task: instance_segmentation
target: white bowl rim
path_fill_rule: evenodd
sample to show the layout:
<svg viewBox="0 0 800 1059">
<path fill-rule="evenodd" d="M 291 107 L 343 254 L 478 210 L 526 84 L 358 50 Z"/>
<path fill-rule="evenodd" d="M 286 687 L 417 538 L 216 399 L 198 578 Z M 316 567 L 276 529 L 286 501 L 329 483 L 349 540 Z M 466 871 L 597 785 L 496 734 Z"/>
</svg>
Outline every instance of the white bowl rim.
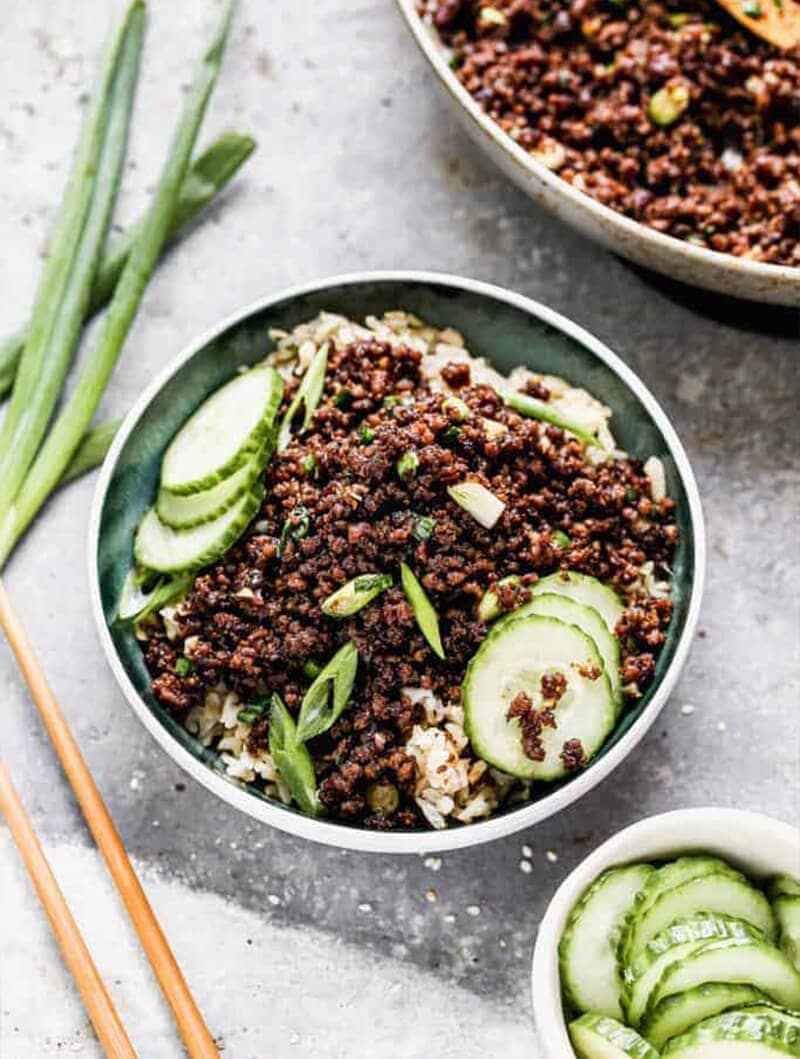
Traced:
<svg viewBox="0 0 800 1059">
<path fill-rule="evenodd" d="M 640 860 L 658 859 L 658 850 L 665 854 L 706 850 L 735 861 L 746 860 L 748 848 L 753 861 L 753 835 L 757 834 L 763 844 L 794 846 L 798 854 L 790 864 L 773 865 L 768 874 L 800 873 L 800 829 L 789 823 L 759 812 L 726 807 L 705 806 L 671 811 L 644 818 L 614 834 L 580 862 L 561 884 L 551 899 L 539 925 L 531 969 L 531 993 L 536 1036 L 542 1047 L 543 1059 L 556 1055 L 561 1059 L 575 1059 L 563 1012 L 557 955 L 558 946 L 566 918 L 581 894 L 606 868 Z"/>
<path fill-rule="evenodd" d="M 698 489 L 688 458 L 668 417 L 637 374 L 601 341 L 559 313 L 523 295 L 492 284 L 445 273 L 414 270 L 373 270 L 332 276 L 292 286 L 248 304 L 211 327 L 186 346 L 145 388 L 123 421 L 110 448 L 97 481 L 90 512 L 87 554 L 91 609 L 106 658 L 127 701 L 152 736 L 184 771 L 232 806 L 265 823 L 292 834 L 332 846 L 367 852 L 394 853 L 422 853 L 463 848 L 498 839 L 533 825 L 567 807 L 598 784 L 622 762 L 650 728 L 671 693 L 687 657 L 698 620 L 704 585 L 706 547 L 703 515 Z M 506 813 L 457 828 L 401 833 L 372 831 L 312 818 L 253 796 L 200 762 L 167 731 L 141 698 L 122 665 L 107 626 L 102 604 L 97 559 L 101 515 L 106 493 L 121 450 L 150 402 L 167 381 L 206 344 L 244 319 L 283 301 L 335 287 L 374 282 L 402 282 L 440 285 L 493 298 L 533 316 L 584 345 L 620 378 L 646 409 L 665 439 L 686 493 L 694 542 L 691 598 L 674 656 L 649 704 L 621 739 L 588 769 L 551 794 Z"/>
<path fill-rule="evenodd" d="M 797 291 L 799 271 L 795 266 L 771 264 L 729 254 L 685 242 L 654 229 L 608 207 L 563 180 L 518 145 L 483 110 L 459 80 L 445 61 L 442 46 L 437 44 L 431 31 L 417 11 L 415 0 L 395 0 L 417 43 L 444 87 L 476 124 L 515 164 L 523 172 L 534 176 L 549 189 L 581 211 L 591 215 L 628 236 L 635 242 L 649 246 L 653 252 L 680 256 L 723 274 L 727 272 L 760 281 L 787 286 Z"/>
</svg>

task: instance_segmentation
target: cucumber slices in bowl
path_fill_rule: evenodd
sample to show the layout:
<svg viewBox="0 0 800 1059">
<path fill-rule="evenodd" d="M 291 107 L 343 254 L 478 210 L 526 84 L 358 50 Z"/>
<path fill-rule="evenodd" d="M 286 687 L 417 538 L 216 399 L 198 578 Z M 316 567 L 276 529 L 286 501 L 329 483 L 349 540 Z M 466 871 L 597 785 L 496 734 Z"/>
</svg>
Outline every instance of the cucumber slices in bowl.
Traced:
<svg viewBox="0 0 800 1059">
<path fill-rule="evenodd" d="M 658 867 L 638 863 L 605 871 L 588 889 L 569 915 L 558 951 L 565 1005 L 582 1016 L 570 1023 L 570 1036 L 580 1059 L 601 1059 L 629 1055 L 660 1055 L 686 1059 L 773 1059 L 780 1055 L 800 1056 L 800 971 L 777 941 L 776 919 L 783 929 L 781 902 L 798 897 L 794 890 L 797 881 L 784 876 L 769 885 L 772 907 L 761 888 L 718 857 L 699 855 L 682 857 Z M 651 1052 L 635 1051 L 642 1040 Z M 627 1052 L 622 1041 L 631 1041 Z"/>
<path fill-rule="evenodd" d="M 275 447 L 276 419 L 283 392 L 283 382 L 275 369 L 262 365 L 236 375 L 206 400 L 175 435 L 167 449 L 162 463 L 160 487 L 155 505 L 145 513 L 136 535 L 134 552 L 137 563 L 146 570 L 173 575 L 197 570 L 217 560 L 237 541 L 259 509 L 263 498 L 262 473 Z"/>
</svg>

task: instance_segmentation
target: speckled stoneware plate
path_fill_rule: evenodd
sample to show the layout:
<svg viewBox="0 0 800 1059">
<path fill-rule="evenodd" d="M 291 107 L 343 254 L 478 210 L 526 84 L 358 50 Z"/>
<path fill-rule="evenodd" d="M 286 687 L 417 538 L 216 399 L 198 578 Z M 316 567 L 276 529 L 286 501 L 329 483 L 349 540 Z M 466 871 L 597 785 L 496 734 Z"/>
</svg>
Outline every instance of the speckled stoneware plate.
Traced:
<svg viewBox="0 0 800 1059">
<path fill-rule="evenodd" d="M 703 581 L 705 548 L 702 514 L 696 485 L 686 455 L 668 419 L 641 381 L 614 353 L 584 330 L 548 308 L 512 292 L 483 283 L 445 275 L 403 272 L 354 275 L 326 280 L 274 295 L 242 310 L 190 345 L 144 392 L 124 422 L 101 472 L 90 521 L 89 564 L 93 609 L 103 647 L 124 695 L 153 736 L 184 770 L 230 804 L 260 820 L 298 835 L 337 846 L 383 852 L 420 852 L 479 844 L 527 827 L 561 810 L 600 782 L 634 749 L 667 700 L 686 658 L 698 616 Z M 499 813 L 489 820 L 438 832 L 382 833 L 308 817 L 269 799 L 254 786 L 228 778 L 215 752 L 203 747 L 153 698 L 141 652 L 129 627 L 113 623 L 121 586 L 132 565 L 133 533 L 155 494 L 162 455 L 170 439 L 193 410 L 240 366 L 260 361 L 271 349 L 268 328 L 290 329 L 324 309 L 359 319 L 391 309 L 407 309 L 438 327 L 452 326 L 462 332 L 471 351 L 490 360 L 504 373 L 518 364 L 562 376 L 586 388 L 614 410 L 613 430 L 621 446 L 635 456 L 658 455 L 665 464 L 668 492 L 676 500 L 681 539 L 674 566 L 674 617 L 652 687 L 623 717 L 605 747 L 586 770 L 557 785 L 542 785 L 531 802 Z"/>
<path fill-rule="evenodd" d="M 559 178 L 519 146 L 487 115 L 460 82 L 448 63 L 448 56 L 435 31 L 417 14 L 417 0 L 397 0 L 398 5 L 418 45 L 430 64 L 456 115 L 469 135 L 508 176 L 538 204 L 588 236 L 637 264 L 688 284 L 759 302 L 795 306 L 800 305 L 800 269 L 753 261 L 714 251 L 662 234 L 603 205 Z"/>
</svg>

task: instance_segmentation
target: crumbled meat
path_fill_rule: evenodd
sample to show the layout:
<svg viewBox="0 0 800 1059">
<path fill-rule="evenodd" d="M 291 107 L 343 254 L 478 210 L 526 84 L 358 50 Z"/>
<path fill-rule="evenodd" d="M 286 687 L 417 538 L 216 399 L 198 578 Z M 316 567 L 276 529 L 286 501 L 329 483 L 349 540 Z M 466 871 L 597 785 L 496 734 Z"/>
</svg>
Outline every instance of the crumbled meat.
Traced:
<svg viewBox="0 0 800 1059">
<path fill-rule="evenodd" d="M 581 741 L 578 739 L 572 739 L 565 742 L 559 756 L 565 767 L 568 771 L 572 772 L 586 765 L 587 761 Z"/>
<path fill-rule="evenodd" d="M 557 724 L 554 712 L 550 708 L 536 709 L 530 697 L 520 691 L 511 702 L 507 714 L 508 719 L 519 719 L 523 751 L 530 760 L 537 762 L 544 761 L 546 754 L 541 737 L 544 727 L 555 729 Z"/>
<path fill-rule="evenodd" d="M 540 686 L 542 697 L 549 705 L 554 705 L 558 703 L 563 696 L 567 688 L 567 680 L 565 676 L 562 672 L 556 671 L 557 672 L 545 674 L 541 677 Z"/>
<path fill-rule="evenodd" d="M 357 644 L 360 663 L 352 703 L 330 731 L 310 742 L 322 803 L 329 816 L 378 828 L 423 826 L 414 798 L 415 763 L 404 747 L 423 710 L 402 693 L 405 687 L 429 688 L 445 705 L 458 705 L 466 665 L 488 632 L 476 609 L 486 589 L 511 573 L 521 577 L 522 588 L 499 591 L 503 609 L 530 599 L 528 584 L 559 569 L 574 569 L 621 586 L 634 583 L 645 560 L 666 571 L 678 539 L 670 502 L 639 511 L 628 497 L 650 498 L 650 485 L 639 460 L 619 458 L 593 467 L 584 461 L 582 444 L 555 427 L 522 417 L 504 405 L 493 389 L 459 373 L 460 395 L 472 412 L 455 433 L 442 396 L 421 380 L 419 352 L 373 339 L 330 349 L 325 391 L 309 431 L 295 434 L 286 449 L 273 457 L 265 473 L 266 497 L 250 528 L 222 560 L 199 574 L 176 616 L 182 637 L 193 636 L 191 674 L 175 674 L 176 651 L 161 632 L 151 636 L 145 651 L 157 699 L 181 715 L 220 683 L 236 692 L 244 703 L 276 690 L 294 716 L 310 683 L 302 668 L 311 658 L 324 664 L 347 639 Z M 441 662 L 429 648 L 398 583 L 353 616 L 338 621 L 321 614 L 320 603 L 349 578 L 377 572 L 396 572 L 402 560 L 414 570 L 439 616 L 446 658 Z M 627 672 L 637 665 L 640 687 L 670 616 L 661 602 L 643 599 L 625 611 L 621 624 Z M 448 498 L 446 487 L 468 476 L 483 481 L 506 504 L 503 516 L 490 532 Z M 536 755 L 538 732 L 555 721 L 550 710 L 522 710 L 520 717 L 528 756 Z M 367 791 L 374 782 L 394 785 L 399 802 L 395 812 L 375 814 L 367 802 Z M 282 526 L 300 504 L 308 514 L 308 534 L 280 542 Z M 395 471 L 398 458 L 413 447 L 420 461 L 414 474 L 402 480 Z M 252 753 L 268 745 L 268 721 L 254 723 L 247 744 Z M 431 516 L 436 527 L 421 541 L 411 532 L 420 516 Z M 506 426 L 501 436 L 489 437 L 480 422 L 486 417 Z M 560 549 L 550 542 L 552 529 L 565 531 L 571 542 Z M 297 387 L 294 380 L 286 386 L 284 409 Z M 313 452 L 316 466 L 309 472 L 306 458 Z"/>
<path fill-rule="evenodd" d="M 485 110 L 520 147 L 538 157 L 566 181 L 611 208 L 658 231 L 721 252 L 781 265 L 800 265 L 800 45 L 780 52 L 739 25 L 713 0 L 656 0 L 652 2 L 609 0 L 492 0 L 500 18 L 480 18 L 483 0 L 419 0 L 420 12 L 430 14 L 452 56 L 459 80 Z M 663 88 L 681 87 L 688 95 L 688 105 L 663 125 L 650 112 L 650 100 Z"/>
</svg>

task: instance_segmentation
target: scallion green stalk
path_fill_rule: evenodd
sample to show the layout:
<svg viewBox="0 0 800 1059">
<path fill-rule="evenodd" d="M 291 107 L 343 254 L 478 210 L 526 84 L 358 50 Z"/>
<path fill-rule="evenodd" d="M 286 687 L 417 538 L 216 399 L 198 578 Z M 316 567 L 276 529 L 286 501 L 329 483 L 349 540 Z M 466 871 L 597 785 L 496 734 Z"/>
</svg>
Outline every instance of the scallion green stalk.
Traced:
<svg viewBox="0 0 800 1059">
<path fill-rule="evenodd" d="M 102 463 L 115 436 L 121 423 L 121 419 L 114 419 L 101 424 L 87 432 L 84 436 L 69 465 L 64 472 L 60 480 L 59 485 L 63 486 L 94 469 Z"/>
<path fill-rule="evenodd" d="M 256 148 L 256 140 L 232 130 L 223 134 L 194 162 L 183 183 L 171 227 L 169 239 L 173 238 L 190 223 L 201 209 L 221 192 Z M 141 218 L 125 232 L 110 243 L 99 265 L 90 296 L 89 313 L 95 313 L 105 306 L 111 297 L 143 222 Z M 0 342 L 0 399 L 12 388 L 21 354 L 28 338 L 29 328 L 27 324 Z"/>
<path fill-rule="evenodd" d="M 139 68 L 145 13 L 142 0 L 134 0 L 114 35 L 104 61 L 101 77 L 82 129 L 73 170 L 63 198 L 59 219 L 41 280 L 27 340 L 18 369 L 10 403 L 0 436 L 0 526 L 4 521 L 42 442 L 59 396 L 88 307 L 91 290 L 118 189 L 126 149 L 130 117 Z"/>
<path fill-rule="evenodd" d="M 233 0 L 228 0 L 211 43 L 202 59 L 187 97 L 153 201 L 125 265 L 107 314 L 99 340 L 91 351 L 72 394 L 60 412 L 11 508 L 0 508 L 0 569 L 4 564 L 19 538 L 57 484 L 76 451 L 99 402 L 119 356 L 147 284 L 168 234 L 200 125 L 219 71 L 233 13 Z"/>
<path fill-rule="evenodd" d="M 405 563 L 401 561 L 401 581 L 407 599 L 412 609 L 417 625 L 428 643 L 436 655 L 441 659 L 445 659 L 445 654 L 441 639 L 438 616 L 423 587 L 411 569 Z"/>
</svg>

